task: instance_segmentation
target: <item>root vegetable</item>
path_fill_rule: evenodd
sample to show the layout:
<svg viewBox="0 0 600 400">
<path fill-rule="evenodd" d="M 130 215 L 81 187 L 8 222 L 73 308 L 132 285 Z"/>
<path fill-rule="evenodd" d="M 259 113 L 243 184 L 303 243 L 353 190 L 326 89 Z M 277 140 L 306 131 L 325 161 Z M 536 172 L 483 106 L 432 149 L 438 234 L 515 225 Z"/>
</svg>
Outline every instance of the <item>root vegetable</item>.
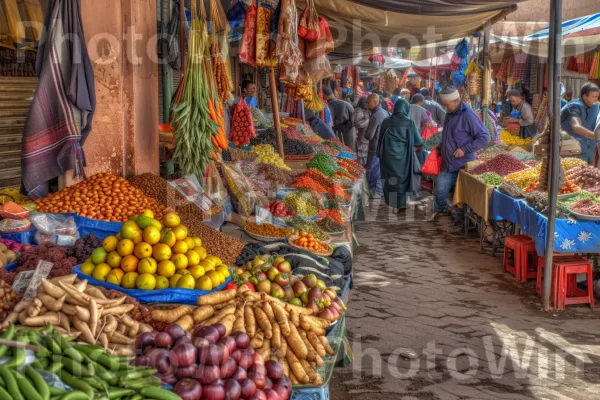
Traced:
<svg viewBox="0 0 600 400">
<path fill-rule="evenodd" d="M 38 298 L 46 308 L 51 311 L 57 312 L 61 310 L 66 298 L 66 294 L 57 299 L 56 299 L 51 296 L 44 293 L 38 294 L 36 301 Z"/>
<path fill-rule="evenodd" d="M 86 323 L 82 321 L 76 316 L 71 319 L 73 320 L 72 321 L 74 326 L 77 330 L 81 331 L 81 334 L 80 338 L 87 343 L 91 344 L 95 344 L 96 342 L 94 336 L 93 336 L 89 327 Z"/>
<path fill-rule="evenodd" d="M 107 299 L 101 290 L 94 286 L 90 286 L 88 285 L 85 290 L 84 293 L 88 294 L 96 299 L 107 300 Z"/>
<path fill-rule="evenodd" d="M 274 316 L 281 329 L 281 333 L 286 337 L 289 336 L 291 331 L 287 313 L 285 311 L 279 304 L 273 303 L 272 305 L 272 309 L 274 313 Z"/>
<path fill-rule="evenodd" d="M 317 379 L 317 374 L 313 367 L 306 360 L 302 359 L 299 360 L 304 370 L 309 377 L 311 383 L 315 383 Z"/>
<path fill-rule="evenodd" d="M 100 344 L 103 348 L 107 349 L 108 347 L 109 342 L 108 341 L 108 337 L 106 333 L 101 333 L 99 336 L 99 340 L 98 340 Z"/>
<path fill-rule="evenodd" d="M 288 352 L 286 356 L 292 375 L 290 378 L 295 377 L 298 383 L 307 384 L 310 382 L 310 379 L 299 360 L 293 352 Z"/>
<path fill-rule="evenodd" d="M 236 318 L 234 314 L 228 314 L 218 322 L 224 325 L 226 329 L 226 335 L 230 335 L 233 331 L 233 325 L 235 321 L 235 317 Z"/>
<path fill-rule="evenodd" d="M 114 344 L 127 345 L 132 345 L 135 341 L 135 339 L 127 337 L 125 335 L 115 331 L 110 339 L 110 342 Z"/>
<path fill-rule="evenodd" d="M 264 334 L 261 330 L 261 332 L 257 332 L 252 339 L 250 343 L 250 346 L 255 349 L 257 349 L 261 347 L 263 343 L 264 339 Z"/>
<path fill-rule="evenodd" d="M 232 329 L 233 332 L 241 332 L 246 333 L 245 326 L 245 318 L 244 307 L 243 305 L 239 305 L 236 310 L 234 316 L 235 314 L 235 320 Z"/>
<path fill-rule="evenodd" d="M 309 340 L 308 340 L 306 332 L 300 329 L 299 334 L 307 348 L 307 355 L 306 359 L 311 362 L 316 361 L 318 355 Z"/>
<path fill-rule="evenodd" d="M 64 328 L 67 332 L 70 332 L 71 331 L 71 327 L 69 319 L 69 316 L 61 312 L 58 312 L 59 325 Z"/>
<path fill-rule="evenodd" d="M 202 306 L 195 309 L 192 314 L 193 319 L 195 324 L 198 324 L 214 315 L 215 311 L 214 307 L 209 305 L 205 306 Z M 154 317 L 154 310 L 153 313 L 153 318 L 156 320 Z"/>
<path fill-rule="evenodd" d="M 266 360 L 268 359 L 271 353 L 271 341 L 267 340 L 263 340 L 263 345 L 255 351 L 259 354 L 260 354 L 263 359 Z"/>
<path fill-rule="evenodd" d="M 328 355 L 331 356 L 335 355 L 335 353 L 334 351 L 328 342 L 327 338 L 324 336 L 318 336 L 319 340 L 323 346 Z"/>
<path fill-rule="evenodd" d="M 97 306 L 96 301 L 93 297 L 90 301 L 89 314 L 89 324 L 91 332 L 94 337 L 96 337 L 96 331 L 98 320 L 98 310 Z"/>
<path fill-rule="evenodd" d="M 272 347 L 278 350 L 281 346 L 281 331 L 279 326 L 277 323 L 273 323 L 275 324 L 272 324 L 273 334 L 271 341 Z"/>
<path fill-rule="evenodd" d="M 275 317 L 273 309 L 271 306 L 272 305 L 268 302 L 264 302 L 262 308 L 271 323 L 275 322 Z"/>
<path fill-rule="evenodd" d="M 230 305 L 235 304 L 235 300 L 233 299 L 221 304 L 215 305 L 213 306 L 216 311 L 220 310 Z"/>
<path fill-rule="evenodd" d="M 114 356 L 135 356 L 135 351 L 132 346 L 127 345 L 115 344 L 111 343 L 108 347 L 108 352 L 112 354 Z"/>
<path fill-rule="evenodd" d="M 317 353 L 320 357 L 325 357 L 327 353 L 326 352 L 324 347 L 323 346 L 315 333 L 311 331 L 307 332 L 306 333 L 307 337 L 309 341 Z"/>
<path fill-rule="evenodd" d="M 60 283 L 58 282 L 64 282 L 68 284 L 73 284 L 76 280 L 78 275 L 74 274 L 70 274 L 68 275 L 67 275 L 55 277 L 49 280 L 52 284 L 57 285 Z"/>
<path fill-rule="evenodd" d="M 224 303 L 235 298 L 237 292 L 234 288 L 229 290 L 225 290 L 220 292 L 216 292 L 206 295 L 198 297 L 197 303 L 199 306 L 208 305 L 214 305 Z"/>
<path fill-rule="evenodd" d="M 82 321 L 86 322 L 90 321 L 90 311 L 87 309 L 80 306 L 75 306 L 76 312 L 76 316 Z"/>
<path fill-rule="evenodd" d="M 65 302 L 62 306 L 60 311 L 70 316 L 75 316 L 77 313 L 76 306 L 69 304 Z"/>
<path fill-rule="evenodd" d="M 139 325 L 139 329 L 138 334 L 144 333 L 147 332 L 153 332 L 153 327 L 149 325 L 144 323 L 140 323 Z"/>
<path fill-rule="evenodd" d="M 284 375 L 288 376 L 289 378 L 290 374 L 290 368 L 286 358 L 280 356 L 278 359 L 278 361 L 282 366 L 284 370 Z"/>
<path fill-rule="evenodd" d="M 292 324 L 290 327 L 290 334 L 286 338 L 287 344 L 288 342 L 289 347 L 296 356 L 300 359 L 305 359 L 307 356 L 308 350 L 302 339 L 299 334 L 295 326 Z"/>
<path fill-rule="evenodd" d="M 25 310 L 31 305 L 32 301 L 28 301 L 22 300 L 20 302 L 16 304 L 13 311 L 18 314 L 19 313 L 24 310 Z"/>
<path fill-rule="evenodd" d="M 35 317 L 40 314 L 43 303 L 37 298 L 33 300 L 33 301 L 29 306 L 26 311 L 28 316 L 31 317 Z"/>
<path fill-rule="evenodd" d="M 13 312 L 8 315 L 0 325 L 0 329 L 2 330 L 6 330 L 11 323 L 14 324 L 19 320 L 19 313 L 15 312 Z"/>
<path fill-rule="evenodd" d="M 87 279 L 83 279 L 83 280 L 76 282 L 75 282 L 71 284 L 75 289 L 81 293 L 84 293 L 88 283 Z"/>
<path fill-rule="evenodd" d="M 267 316 L 264 311 L 260 308 L 259 309 L 258 307 L 254 309 L 254 313 L 256 320 L 256 321 L 263 331 L 266 339 L 271 339 L 272 337 L 272 326 Z"/>
<path fill-rule="evenodd" d="M 222 309 L 217 312 L 210 318 L 203 323 L 203 325 L 212 325 L 219 322 L 222 319 L 227 315 L 232 314 L 236 311 L 236 306 L 232 304 Z"/>
<path fill-rule="evenodd" d="M 102 311 L 102 316 L 111 315 L 122 315 L 130 312 L 136 307 L 132 304 L 124 304 L 120 305 L 107 308 L 104 308 L 103 313 Z"/>
<path fill-rule="evenodd" d="M 103 331 L 108 337 L 111 337 L 114 332 L 115 332 L 118 325 L 118 322 L 114 316 L 110 315 L 105 318 L 105 325 Z"/>
<path fill-rule="evenodd" d="M 290 321 L 297 327 L 301 326 L 300 325 L 299 313 L 295 310 L 291 310 L 290 313 Z"/>
<path fill-rule="evenodd" d="M 168 323 L 173 323 L 182 317 L 191 313 L 192 312 L 192 308 L 188 306 L 181 306 L 174 309 L 166 311 L 164 310 L 152 310 L 152 316 L 153 320 Z"/>
<path fill-rule="evenodd" d="M 192 316 L 188 314 L 185 315 L 181 317 L 182 318 L 177 319 L 175 323 L 181 326 L 185 331 L 189 331 L 193 328 L 194 324 L 194 322 Z"/>
<path fill-rule="evenodd" d="M 31 327 L 42 327 L 50 324 L 55 326 L 60 325 L 59 317 L 56 312 L 49 312 L 41 316 L 29 317 L 25 318 L 22 322 L 23 325 Z"/>
<path fill-rule="evenodd" d="M 250 306 L 245 306 L 244 312 L 245 320 L 245 329 L 248 336 L 252 338 L 255 336 L 256 332 L 256 322 L 253 310 Z"/>
</svg>

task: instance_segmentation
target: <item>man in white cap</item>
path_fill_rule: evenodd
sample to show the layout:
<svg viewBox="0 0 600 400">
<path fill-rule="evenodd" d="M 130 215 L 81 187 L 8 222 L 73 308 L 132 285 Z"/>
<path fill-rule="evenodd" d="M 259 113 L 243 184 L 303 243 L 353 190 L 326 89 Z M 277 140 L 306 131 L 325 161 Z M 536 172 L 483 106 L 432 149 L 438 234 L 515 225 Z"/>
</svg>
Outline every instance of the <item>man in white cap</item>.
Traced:
<svg viewBox="0 0 600 400">
<path fill-rule="evenodd" d="M 440 101 L 447 114 L 442 133 L 442 141 L 439 147 L 443 160 L 441 170 L 437 178 L 434 192 L 435 200 L 433 213 L 429 218 L 432 222 L 438 214 L 449 211 L 447 199 L 449 194 L 453 189 L 456 183 L 459 171 L 464 168 L 467 162 L 475 160 L 476 152 L 486 146 L 489 141 L 489 134 L 485 126 L 476 113 L 466 104 L 461 100 L 459 92 L 452 85 L 440 91 Z"/>
</svg>

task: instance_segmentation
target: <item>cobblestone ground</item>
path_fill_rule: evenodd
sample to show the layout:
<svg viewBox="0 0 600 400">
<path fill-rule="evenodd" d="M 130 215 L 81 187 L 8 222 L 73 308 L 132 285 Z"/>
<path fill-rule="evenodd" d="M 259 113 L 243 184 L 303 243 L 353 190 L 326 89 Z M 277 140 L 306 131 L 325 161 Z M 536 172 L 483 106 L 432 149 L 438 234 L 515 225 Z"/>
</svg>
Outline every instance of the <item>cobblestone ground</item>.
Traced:
<svg viewBox="0 0 600 400">
<path fill-rule="evenodd" d="M 449 218 L 443 218 L 434 224 L 423 222 L 423 215 L 406 215 L 392 216 L 383 202 L 377 201 L 356 224 L 356 233 L 360 246 L 356 251 L 354 268 L 355 284 L 347 317 L 348 336 L 354 355 L 354 363 L 346 368 L 335 370 L 331 386 L 331 399 L 403 399 L 598 399 L 600 392 L 600 327 L 599 314 L 587 307 L 573 306 L 565 312 L 541 313 L 539 300 L 535 294 L 535 281 L 520 285 L 502 271 L 501 258 L 479 253 L 478 239 L 449 233 Z"/>
</svg>

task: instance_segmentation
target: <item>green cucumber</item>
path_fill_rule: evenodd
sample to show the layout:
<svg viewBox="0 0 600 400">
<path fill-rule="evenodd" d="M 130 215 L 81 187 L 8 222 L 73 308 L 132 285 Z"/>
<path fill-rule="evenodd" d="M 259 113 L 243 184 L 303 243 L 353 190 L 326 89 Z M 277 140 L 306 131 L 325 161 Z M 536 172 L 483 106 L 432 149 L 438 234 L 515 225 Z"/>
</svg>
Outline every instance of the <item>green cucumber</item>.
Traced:
<svg viewBox="0 0 600 400">
<path fill-rule="evenodd" d="M 56 374 L 63 368 L 63 364 L 60 362 L 54 362 L 48 367 L 47 371 Z"/>
<path fill-rule="evenodd" d="M 58 399 L 62 400 L 90 400 L 92 396 L 80 391 L 75 391 L 63 395 Z"/>
<path fill-rule="evenodd" d="M 67 393 L 67 391 L 57 388 L 50 386 L 49 389 L 50 395 L 53 396 L 61 396 L 66 393 Z"/>
<path fill-rule="evenodd" d="M 46 337 L 45 342 L 46 347 L 53 353 L 57 355 L 61 355 L 62 354 L 62 350 L 59 344 L 51 337 Z"/>
<path fill-rule="evenodd" d="M 93 397 L 94 391 L 92 387 L 88 384 L 80 379 L 75 377 L 63 369 L 58 374 L 62 381 L 66 384 L 74 389 L 77 389 L 85 393 L 90 397 Z"/>
<path fill-rule="evenodd" d="M 14 324 L 10 323 L 6 330 L 0 335 L 1 340 L 2 339 L 9 340 L 13 340 L 15 333 L 15 329 Z M 3 357 L 7 353 L 9 349 L 7 345 L 1 345 L 0 348 L 0 357 Z"/>
<path fill-rule="evenodd" d="M 4 388 L 0 386 L 0 398 L 8 400 L 13 400 L 13 398 Z"/>
<path fill-rule="evenodd" d="M 85 367 L 80 363 L 72 359 L 67 357 L 62 357 L 62 361 L 64 368 L 68 371 L 73 375 L 77 377 L 89 377 L 94 376 L 94 370 L 93 365 L 89 364 Z"/>
<path fill-rule="evenodd" d="M 108 390 L 108 399 L 112 400 L 121 398 L 121 397 L 133 395 L 135 394 L 135 391 L 131 389 L 120 388 L 114 387 L 110 387 Z"/>
</svg>

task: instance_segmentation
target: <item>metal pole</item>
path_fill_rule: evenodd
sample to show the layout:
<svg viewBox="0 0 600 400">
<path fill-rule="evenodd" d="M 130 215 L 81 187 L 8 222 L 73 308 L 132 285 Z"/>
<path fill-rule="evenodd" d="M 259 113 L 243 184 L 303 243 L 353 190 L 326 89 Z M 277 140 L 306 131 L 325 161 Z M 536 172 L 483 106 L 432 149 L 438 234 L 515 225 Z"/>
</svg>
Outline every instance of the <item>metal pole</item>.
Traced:
<svg viewBox="0 0 600 400">
<path fill-rule="evenodd" d="M 488 24 L 484 29 L 483 57 L 484 70 L 483 74 L 482 95 L 482 117 L 484 114 L 487 118 L 487 109 L 489 105 L 490 98 L 489 97 L 491 81 L 488 77 L 490 73 L 489 52 L 489 46 L 490 32 L 491 28 Z"/>
<path fill-rule="evenodd" d="M 184 0 L 180 0 L 180 35 L 179 45 L 180 49 L 181 67 L 181 72 L 183 75 L 186 64 L 185 60 L 186 60 L 185 36 L 185 26 L 186 22 L 185 11 L 185 7 Z"/>
<path fill-rule="evenodd" d="M 271 93 L 271 99 L 275 132 L 278 152 L 281 158 L 284 159 L 284 148 L 283 144 L 281 128 L 280 123 L 279 106 L 277 100 L 277 86 L 273 67 L 268 67 L 269 75 L 269 82 Z"/>
<path fill-rule="evenodd" d="M 543 309 L 550 312 L 550 297 L 553 261 L 555 226 L 559 177 L 561 165 L 560 160 L 560 83 L 562 52 L 562 0 L 552 0 L 550 8 L 550 20 L 549 55 L 548 59 L 549 67 L 549 100 L 548 105 L 551 125 L 550 140 L 551 146 L 549 158 L 549 187 L 548 194 L 549 198 L 548 217 L 546 240 L 546 250 L 544 263 L 543 298 Z"/>
</svg>

